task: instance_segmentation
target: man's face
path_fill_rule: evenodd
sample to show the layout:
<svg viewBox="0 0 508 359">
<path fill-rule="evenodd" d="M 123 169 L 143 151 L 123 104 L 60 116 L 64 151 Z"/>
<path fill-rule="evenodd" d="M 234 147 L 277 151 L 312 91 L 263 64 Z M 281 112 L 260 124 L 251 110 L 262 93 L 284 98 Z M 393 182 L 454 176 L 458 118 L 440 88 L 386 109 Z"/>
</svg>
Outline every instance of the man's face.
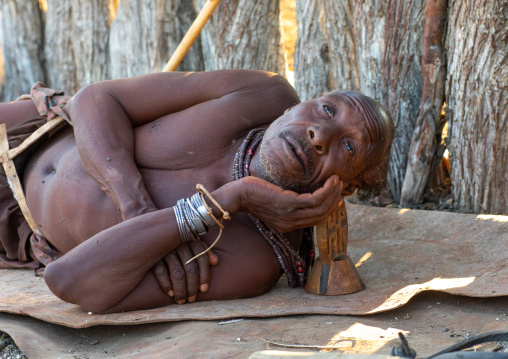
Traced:
<svg viewBox="0 0 508 359">
<path fill-rule="evenodd" d="M 353 191 L 359 183 L 355 178 L 366 167 L 369 151 L 372 147 L 371 139 L 366 122 L 362 117 L 361 113 L 345 103 L 336 94 L 330 94 L 322 97 L 299 104 L 287 112 L 278 119 L 267 129 L 260 147 L 260 160 L 265 172 L 266 179 L 284 188 L 299 192 L 311 192 L 321 186 L 332 175 L 338 175 L 343 182 L 345 188 L 349 186 L 349 191 Z"/>
</svg>

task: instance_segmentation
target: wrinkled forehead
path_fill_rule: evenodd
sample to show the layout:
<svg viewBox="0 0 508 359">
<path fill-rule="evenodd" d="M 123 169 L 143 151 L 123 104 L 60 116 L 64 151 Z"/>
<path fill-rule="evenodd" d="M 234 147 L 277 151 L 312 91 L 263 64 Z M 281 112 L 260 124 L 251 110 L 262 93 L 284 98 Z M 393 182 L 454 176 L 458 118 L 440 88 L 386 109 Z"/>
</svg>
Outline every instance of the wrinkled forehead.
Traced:
<svg viewBox="0 0 508 359">
<path fill-rule="evenodd" d="M 341 105 L 346 106 L 356 114 L 358 118 L 364 121 L 368 134 L 369 140 L 375 150 L 381 150 L 384 146 L 385 139 L 386 139 L 388 130 L 387 125 L 389 121 L 388 114 L 374 100 L 369 97 L 359 93 L 351 91 L 335 91 L 324 95 L 321 97 L 326 98 L 333 99 Z"/>
</svg>

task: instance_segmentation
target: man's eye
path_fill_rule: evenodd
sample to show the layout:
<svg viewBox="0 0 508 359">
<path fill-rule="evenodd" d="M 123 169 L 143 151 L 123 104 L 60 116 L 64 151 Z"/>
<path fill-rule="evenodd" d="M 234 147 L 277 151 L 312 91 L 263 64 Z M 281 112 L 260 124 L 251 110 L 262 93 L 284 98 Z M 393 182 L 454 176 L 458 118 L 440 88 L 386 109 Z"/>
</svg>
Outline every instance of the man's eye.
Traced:
<svg viewBox="0 0 508 359">
<path fill-rule="evenodd" d="M 334 117 L 333 116 L 333 111 L 329 106 L 325 105 L 323 107 L 325 111 L 329 117 L 330 118 Z"/>
<path fill-rule="evenodd" d="M 346 149 L 347 149 L 350 154 L 350 155 L 354 155 L 354 148 L 349 142 L 345 142 Z"/>
</svg>

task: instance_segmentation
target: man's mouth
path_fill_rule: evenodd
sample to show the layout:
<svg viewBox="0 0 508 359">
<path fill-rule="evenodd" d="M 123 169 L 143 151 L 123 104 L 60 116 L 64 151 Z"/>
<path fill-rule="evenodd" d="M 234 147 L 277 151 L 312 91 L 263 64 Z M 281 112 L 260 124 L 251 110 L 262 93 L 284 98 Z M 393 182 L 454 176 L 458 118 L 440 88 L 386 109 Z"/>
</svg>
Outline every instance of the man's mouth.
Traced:
<svg viewBox="0 0 508 359">
<path fill-rule="evenodd" d="M 284 150 L 286 155 L 293 166 L 298 170 L 302 169 L 305 176 L 307 173 L 307 169 L 305 165 L 305 161 L 304 160 L 306 156 L 304 151 L 296 139 L 286 136 L 284 136 Z"/>
</svg>

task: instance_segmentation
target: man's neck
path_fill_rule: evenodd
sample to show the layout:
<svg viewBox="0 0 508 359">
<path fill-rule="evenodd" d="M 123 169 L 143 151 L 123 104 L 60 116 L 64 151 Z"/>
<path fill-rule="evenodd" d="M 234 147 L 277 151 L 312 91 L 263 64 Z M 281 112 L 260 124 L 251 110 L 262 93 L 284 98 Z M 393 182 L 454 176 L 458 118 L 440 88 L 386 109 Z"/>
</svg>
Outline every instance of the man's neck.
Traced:
<svg viewBox="0 0 508 359">
<path fill-rule="evenodd" d="M 267 175 L 260 157 L 261 143 L 255 150 L 252 157 L 251 161 L 249 165 L 250 175 L 256 177 L 264 179 L 266 179 Z"/>
</svg>

